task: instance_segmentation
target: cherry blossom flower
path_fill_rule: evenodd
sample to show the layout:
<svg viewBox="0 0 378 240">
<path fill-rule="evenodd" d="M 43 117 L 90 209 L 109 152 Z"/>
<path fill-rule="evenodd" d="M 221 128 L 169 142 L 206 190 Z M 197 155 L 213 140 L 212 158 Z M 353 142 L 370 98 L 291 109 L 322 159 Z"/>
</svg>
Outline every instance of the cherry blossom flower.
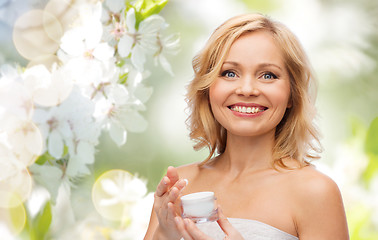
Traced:
<svg viewBox="0 0 378 240">
<path fill-rule="evenodd" d="M 127 136 L 127 131 L 137 132 L 144 131 L 147 126 L 147 122 L 138 111 L 143 111 L 146 109 L 144 103 L 148 100 L 152 93 L 152 88 L 144 86 L 141 82 L 143 78 L 143 74 L 135 70 L 130 65 L 126 71 L 128 76 L 127 79 L 127 87 L 124 85 L 116 83 L 109 83 L 104 89 L 105 93 L 102 98 L 97 100 L 95 109 L 94 116 L 108 131 L 113 141 L 120 146 L 126 142 Z"/>
<path fill-rule="evenodd" d="M 107 206 L 121 203 L 122 204 L 126 204 L 135 203 L 143 198 L 147 191 L 145 183 L 138 178 L 134 177 L 129 174 L 125 172 L 121 173 L 121 172 L 116 175 L 114 179 L 103 179 L 101 182 L 102 189 L 111 197 L 106 199 L 105 198 L 100 201 L 100 205 Z"/>
<path fill-rule="evenodd" d="M 103 29 L 100 19 L 101 15 L 97 12 L 101 10 L 101 5 L 97 5 L 99 9 L 97 9 L 93 15 L 88 14 L 86 18 L 83 17 L 83 24 L 69 30 L 64 34 L 61 40 L 60 50 L 58 52 L 59 59 L 67 66 L 67 70 L 68 76 L 72 78 L 78 85 L 85 86 L 91 85 L 93 83 L 100 83 L 107 71 L 114 69 L 113 66 L 115 62 L 113 58 L 115 49 L 106 42 L 101 42 Z"/>
<path fill-rule="evenodd" d="M 70 201 L 71 189 L 78 178 L 90 174 L 88 166 L 94 163 L 96 149 L 102 129 L 107 130 L 115 143 L 120 146 L 125 143 L 129 131 L 137 132 L 144 131 L 148 123 L 140 113 L 146 110 L 145 104 L 152 94 L 152 88 L 147 86 L 142 82 L 151 74 L 143 69 L 148 57 L 155 57 L 155 62 L 172 75 L 172 70 L 165 56 L 177 52 L 178 38 L 173 36 L 165 37 L 160 33 L 167 25 L 162 17 L 146 10 L 156 8 L 156 2 L 143 3 L 112 0 L 103 1 L 76 1 L 67 7 L 73 8 L 67 12 L 78 13 L 60 39 L 60 47 L 56 54 L 58 62 L 48 67 L 31 62 L 27 68 L 4 65 L 0 67 L 0 170 L 0 197 L 0 205 L 6 203 L 3 193 L 16 193 L 22 196 L 20 203 L 29 198 L 33 182 L 50 193 L 43 201 L 49 201 L 54 204 L 53 214 L 66 216 L 53 219 L 50 229 L 52 236 L 60 237 L 66 229 L 59 232 L 61 225 L 66 223 L 76 236 L 83 236 L 82 228 L 76 228 L 75 218 Z M 122 226 L 117 229 L 107 226 L 96 216 L 94 226 L 103 229 L 96 232 L 98 237 L 117 239 L 139 239 L 147 226 L 149 212 L 143 206 L 151 205 L 151 194 L 147 195 L 146 183 L 137 177 L 123 171 L 115 171 L 114 177 L 104 178 L 98 182 L 103 195 L 97 199 L 97 209 L 103 217 L 120 221 Z M 52 0 L 51 6 L 59 6 L 60 0 Z M 37 206 L 40 199 L 24 206 Z M 32 215 L 42 210 L 38 206 Z M 135 19 L 143 14 L 143 21 Z M 90 235 L 92 230 L 85 227 Z M 72 237 L 71 233 L 65 236 Z"/>
<path fill-rule="evenodd" d="M 127 32 L 120 40 L 118 44 L 118 52 L 121 57 L 126 58 L 131 52 L 131 61 L 134 66 L 140 71 L 144 71 L 144 64 L 146 60 L 146 54 L 149 52 L 155 52 L 158 48 L 156 39 L 158 32 L 164 23 L 164 19 L 157 15 L 153 15 L 147 18 L 140 23 L 138 29 L 136 29 L 136 17 L 134 8 L 130 8 L 126 16 L 126 22 Z"/>
<path fill-rule="evenodd" d="M 120 221 L 122 227 L 126 224 L 130 218 L 133 207 L 146 196 L 147 190 L 145 182 L 140 179 L 136 176 L 134 176 L 128 172 L 123 170 L 111 170 L 101 175 L 96 181 L 92 190 L 92 199 L 95 207 L 99 214 L 105 218 L 111 220 Z"/>
<path fill-rule="evenodd" d="M 158 42 L 159 50 L 154 54 L 155 58 L 155 66 L 159 62 L 163 69 L 167 72 L 172 76 L 174 75 L 170 64 L 167 59 L 166 60 L 165 54 L 174 55 L 178 53 L 180 47 L 179 44 L 180 39 L 179 36 L 175 35 L 170 35 L 166 37 L 162 36 L 159 33 Z"/>
<path fill-rule="evenodd" d="M 66 171 L 67 175 L 74 176 L 78 174 L 90 173 L 85 164 L 91 164 L 94 160 L 94 148 L 98 143 L 98 139 L 100 132 L 100 126 L 94 120 L 92 116 L 94 108 L 94 104 L 80 93 L 79 89 L 75 88 L 72 92 L 70 96 L 59 106 L 51 108 L 48 110 L 40 109 L 36 109 L 34 119 L 44 134 L 47 144 L 47 149 L 50 155 L 57 159 L 62 159 L 64 151 L 64 146 L 68 146 L 69 159 Z"/>
</svg>

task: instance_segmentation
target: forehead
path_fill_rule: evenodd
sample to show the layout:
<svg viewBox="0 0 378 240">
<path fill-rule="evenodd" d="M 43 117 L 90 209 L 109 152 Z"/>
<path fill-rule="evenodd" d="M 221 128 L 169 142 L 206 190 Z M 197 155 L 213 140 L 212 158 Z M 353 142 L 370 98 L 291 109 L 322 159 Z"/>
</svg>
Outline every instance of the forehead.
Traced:
<svg viewBox="0 0 378 240">
<path fill-rule="evenodd" d="M 250 65 L 264 63 L 270 63 L 275 64 L 283 68 L 285 67 L 282 51 L 274 39 L 271 33 L 267 31 L 261 30 L 256 30 L 258 31 L 249 32 L 242 35 L 233 42 L 230 48 L 227 56 L 225 61 L 230 61 L 237 62 L 241 64 Z"/>
</svg>

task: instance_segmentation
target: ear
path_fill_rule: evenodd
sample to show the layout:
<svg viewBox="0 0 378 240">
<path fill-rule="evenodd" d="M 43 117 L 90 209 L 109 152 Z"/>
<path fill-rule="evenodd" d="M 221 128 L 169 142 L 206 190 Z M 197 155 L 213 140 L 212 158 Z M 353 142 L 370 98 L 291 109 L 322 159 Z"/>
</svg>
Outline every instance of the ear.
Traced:
<svg viewBox="0 0 378 240">
<path fill-rule="evenodd" d="M 288 101 L 287 106 L 288 109 L 292 107 L 293 103 L 291 95 Z"/>
</svg>

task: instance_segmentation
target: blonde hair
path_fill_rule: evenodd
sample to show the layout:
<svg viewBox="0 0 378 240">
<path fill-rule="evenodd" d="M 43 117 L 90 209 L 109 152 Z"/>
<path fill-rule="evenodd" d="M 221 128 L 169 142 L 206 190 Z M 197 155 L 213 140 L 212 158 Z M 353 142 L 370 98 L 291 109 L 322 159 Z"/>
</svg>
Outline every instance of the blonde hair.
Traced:
<svg viewBox="0 0 378 240">
<path fill-rule="evenodd" d="M 281 159 L 288 157 L 296 160 L 302 167 L 308 165 L 311 160 L 318 158 L 321 151 L 318 132 L 313 122 L 315 115 L 315 109 L 314 105 L 316 92 L 315 80 L 307 57 L 300 43 L 292 32 L 282 24 L 260 14 L 245 14 L 229 19 L 215 30 L 202 50 L 193 59 L 194 78 L 188 86 L 188 91 L 186 98 L 190 112 L 187 120 L 187 124 L 190 131 L 190 138 L 196 142 L 193 149 L 198 150 L 206 146 L 210 152 L 207 158 L 201 163 L 206 165 L 216 152 L 220 154 L 225 151 L 227 134 L 226 130 L 222 127 L 214 117 L 209 102 L 209 87 L 219 75 L 223 63 L 233 42 L 245 33 L 261 30 L 269 32 L 280 49 L 290 77 L 290 101 L 292 107 L 287 109 L 283 118 L 276 128 L 275 139 L 275 144 L 273 148 L 273 160 L 272 165 L 286 167 Z"/>
</svg>

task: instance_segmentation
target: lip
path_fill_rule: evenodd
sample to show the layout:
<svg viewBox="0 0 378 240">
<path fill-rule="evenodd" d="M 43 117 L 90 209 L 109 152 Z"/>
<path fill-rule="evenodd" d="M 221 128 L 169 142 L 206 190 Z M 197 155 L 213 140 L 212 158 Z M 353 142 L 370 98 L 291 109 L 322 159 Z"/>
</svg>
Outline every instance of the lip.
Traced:
<svg viewBox="0 0 378 240">
<path fill-rule="evenodd" d="M 228 107 L 232 113 L 236 116 L 241 117 L 248 117 L 250 118 L 257 117 L 263 114 L 268 108 L 268 107 L 255 103 L 246 103 L 240 102 L 228 106 Z M 238 112 L 231 109 L 237 106 L 239 107 L 252 108 L 258 108 L 263 111 L 260 111 L 256 113 L 250 113 Z"/>
<path fill-rule="evenodd" d="M 244 107 L 242 106 L 249 107 L 255 107 L 267 109 L 268 107 L 255 103 L 247 103 L 243 102 L 239 102 L 228 106 L 229 108 L 233 106 L 240 106 Z"/>
</svg>

